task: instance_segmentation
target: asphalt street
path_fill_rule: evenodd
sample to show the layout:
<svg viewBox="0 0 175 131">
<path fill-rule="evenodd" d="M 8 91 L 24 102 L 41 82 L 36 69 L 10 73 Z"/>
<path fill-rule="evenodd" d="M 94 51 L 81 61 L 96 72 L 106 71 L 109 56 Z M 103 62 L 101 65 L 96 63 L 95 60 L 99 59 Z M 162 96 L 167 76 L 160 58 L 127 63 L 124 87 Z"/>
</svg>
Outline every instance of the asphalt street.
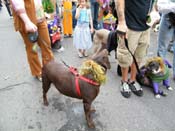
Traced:
<svg viewBox="0 0 175 131">
<path fill-rule="evenodd" d="M 151 89 L 147 87 L 143 87 L 144 94 L 141 98 L 132 93 L 131 97 L 127 99 L 122 96 L 120 92 L 120 78 L 116 72 L 117 62 L 114 56 L 114 52 L 109 56 L 112 68 L 107 73 L 107 82 L 101 86 L 99 95 L 98 96 L 93 103 L 93 107 L 95 107 L 96 111 L 93 117 L 96 127 L 95 129 L 88 129 L 86 122 L 82 102 L 81 100 L 68 97 L 61 94 L 52 86 L 48 93 L 49 107 L 44 107 L 42 99 L 42 84 L 31 76 L 26 57 L 25 47 L 19 33 L 15 32 L 13 25 L 13 19 L 10 19 L 5 6 L 0 12 L 0 131 L 175 131 L 175 90 L 170 92 L 164 88 L 162 89 L 168 92 L 168 96 L 156 100 Z M 55 59 L 58 61 L 62 58 L 67 64 L 78 68 L 84 59 L 78 58 L 77 52 L 72 43 L 72 38 L 65 38 L 62 42 L 63 47 L 65 48 L 65 52 L 54 52 Z M 148 53 L 148 57 L 155 56 L 157 48 L 157 33 L 152 32 L 151 35 L 150 47 Z M 175 84 L 172 78 L 172 68 L 171 70 L 171 85 L 174 89 Z M 172 63 L 172 54 L 168 53 L 167 59 Z M 93 53 L 90 49 L 89 54 Z"/>
</svg>

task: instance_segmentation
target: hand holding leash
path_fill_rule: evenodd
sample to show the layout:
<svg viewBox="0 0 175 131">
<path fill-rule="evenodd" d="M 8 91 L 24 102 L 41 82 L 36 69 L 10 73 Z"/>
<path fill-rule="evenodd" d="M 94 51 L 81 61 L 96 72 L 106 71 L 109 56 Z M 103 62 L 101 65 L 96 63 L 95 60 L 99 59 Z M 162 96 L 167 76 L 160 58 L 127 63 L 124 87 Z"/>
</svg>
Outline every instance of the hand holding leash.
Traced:
<svg viewBox="0 0 175 131">
<path fill-rule="evenodd" d="M 127 38 L 127 33 L 128 29 L 126 25 L 126 23 L 120 23 L 119 25 L 118 23 L 117 29 L 117 33 L 119 37 L 123 38 Z"/>
</svg>

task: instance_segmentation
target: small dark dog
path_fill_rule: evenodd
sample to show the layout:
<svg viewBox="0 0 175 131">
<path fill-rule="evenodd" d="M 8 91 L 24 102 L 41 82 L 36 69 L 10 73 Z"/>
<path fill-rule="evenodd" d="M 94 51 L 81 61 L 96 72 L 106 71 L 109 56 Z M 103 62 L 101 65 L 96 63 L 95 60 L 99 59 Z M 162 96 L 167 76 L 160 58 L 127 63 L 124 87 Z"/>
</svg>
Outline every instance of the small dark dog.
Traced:
<svg viewBox="0 0 175 131">
<path fill-rule="evenodd" d="M 43 68 L 42 73 L 43 93 L 43 97 L 44 105 L 48 106 L 47 93 L 50 87 L 51 83 L 53 83 L 58 91 L 63 94 L 71 97 L 81 99 L 83 100 L 85 116 L 86 116 L 87 123 L 90 128 L 94 128 L 95 126 L 91 117 L 91 113 L 95 111 L 96 110 L 91 109 L 91 105 L 94 99 L 95 99 L 99 92 L 99 88 L 101 84 L 96 81 L 92 73 L 91 73 L 84 75 L 79 75 L 76 70 L 75 68 L 69 68 L 64 64 L 61 62 L 58 63 L 53 60 L 46 64 Z M 92 56 L 91 60 L 97 63 L 97 65 L 104 69 L 104 74 L 106 74 L 107 69 L 110 69 L 110 63 L 108 57 L 108 51 L 105 49 L 98 53 L 93 56 Z"/>
<path fill-rule="evenodd" d="M 146 76 L 147 76 L 151 83 L 150 84 L 150 85 L 153 89 L 154 90 L 155 98 L 160 98 L 160 95 L 165 96 L 168 94 L 159 89 L 159 85 L 162 81 L 163 83 L 163 84 L 168 90 L 172 90 L 174 89 L 170 86 L 169 73 L 170 75 L 169 70 L 170 67 L 171 69 L 171 66 L 167 60 L 163 60 L 162 58 L 158 57 L 155 57 L 148 59 L 147 63 L 144 66 L 144 68 L 141 68 L 141 72 Z"/>
</svg>

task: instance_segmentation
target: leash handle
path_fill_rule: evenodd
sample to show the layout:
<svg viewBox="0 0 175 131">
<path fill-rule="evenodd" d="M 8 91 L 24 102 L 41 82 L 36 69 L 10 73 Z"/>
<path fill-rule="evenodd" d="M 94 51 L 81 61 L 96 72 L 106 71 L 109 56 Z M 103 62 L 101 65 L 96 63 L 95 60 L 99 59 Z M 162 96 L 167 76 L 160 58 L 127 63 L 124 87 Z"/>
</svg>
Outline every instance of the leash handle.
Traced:
<svg viewBox="0 0 175 131">
<path fill-rule="evenodd" d="M 128 41 L 127 38 L 124 38 L 126 48 L 127 48 L 129 52 L 132 56 L 135 64 L 136 66 L 137 72 L 140 74 L 141 73 L 137 62 L 135 57 L 130 50 L 128 45 Z"/>
</svg>

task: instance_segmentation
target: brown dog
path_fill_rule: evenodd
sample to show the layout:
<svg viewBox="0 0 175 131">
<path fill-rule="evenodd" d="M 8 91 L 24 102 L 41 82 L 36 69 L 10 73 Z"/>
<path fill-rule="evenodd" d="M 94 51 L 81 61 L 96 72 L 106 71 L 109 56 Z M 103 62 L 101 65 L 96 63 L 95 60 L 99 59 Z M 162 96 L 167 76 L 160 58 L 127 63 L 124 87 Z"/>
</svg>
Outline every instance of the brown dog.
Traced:
<svg viewBox="0 0 175 131">
<path fill-rule="evenodd" d="M 116 51 L 114 52 L 116 53 L 117 48 L 118 44 L 117 32 L 115 31 L 110 31 L 106 29 L 101 29 L 99 30 L 95 30 L 95 32 L 93 36 L 94 49 L 94 53 L 98 52 L 104 49 L 107 49 L 109 53 L 109 55 L 112 50 Z M 116 54 L 115 54 L 115 58 L 117 58 Z"/>
<path fill-rule="evenodd" d="M 91 105 L 93 101 L 96 97 L 98 95 L 99 91 L 100 84 L 95 84 L 89 83 L 81 79 L 78 79 L 79 89 L 77 92 L 77 83 L 76 79 L 78 75 L 74 75 L 67 66 L 62 63 L 63 62 L 58 63 L 53 60 L 51 61 L 43 67 L 42 74 L 43 97 L 44 105 L 48 106 L 47 93 L 52 82 L 54 84 L 58 91 L 67 96 L 69 96 L 75 98 L 82 99 L 83 101 L 85 114 L 88 126 L 91 128 L 94 128 L 95 126 L 93 122 L 91 117 L 91 113 L 92 111 L 96 111 L 91 109 Z M 110 63 L 108 57 L 108 51 L 105 49 L 98 53 L 93 56 L 92 55 L 92 60 L 101 65 L 100 68 L 104 67 L 105 69 L 105 74 L 107 69 L 110 69 Z M 93 75 L 91 74 L 87 74 L 87 75 L 83 77 L 90 79 L 92 80 L 90 81 L 94 81 Z"/>
<path fill-rule="evenodd" d="M 109 36 L 110 31 L 106 29 L 98 29 L 100 30 L 95 30 L 93 38 L 94 49 L 94 53 L 99 52 L 101 49 L 106 48 L 108 39 L 108 34 Z"/>
</svg>

